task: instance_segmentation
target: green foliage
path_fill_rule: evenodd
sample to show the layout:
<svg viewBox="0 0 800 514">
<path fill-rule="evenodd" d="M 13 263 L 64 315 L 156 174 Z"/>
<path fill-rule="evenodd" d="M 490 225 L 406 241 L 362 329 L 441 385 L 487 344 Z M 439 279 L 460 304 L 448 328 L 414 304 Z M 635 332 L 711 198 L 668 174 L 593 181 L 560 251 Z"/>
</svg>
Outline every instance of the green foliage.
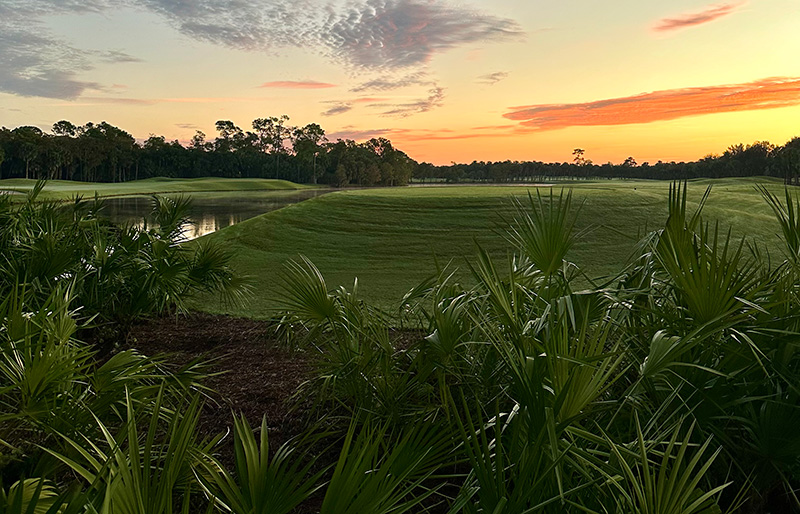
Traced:
<svg viewBox="0 0 800 514">
<path fill-rule="evenodd" d="M 310 476 L 313 459 L 305 463 L 295 444 L 286 444 L 277 449 L 271 457 L 268 439 L 268 429 L 266 417 L 262 419 L 258 442 L 246 418 L 234 417 L 234 471 L 229 473 L 216 459 L 210 458 L 203 462 L 205 471 L 199 475 L 205 489 L 226 511 L 238 514 L 287 514 L 322 487 L 321 480 L 324 469 Z"/>
<path fill-rule="evenodd" d="M 54 514 L 60 512 L 60 504 L 55 487 L 41 479 L 24 479 L 16 482 L 6 491 L 0 487 L 0 513 L 5 514 Z"/>
<path fill-rule="evenodd" d="M 94 317 L 96 322 L 115 322 L 123 327 L 139 316 L 184 308 L 187 297 L 200 292 L 219 292 L 229 301 L 243 301 L 247 290 L 241 277 L 234 274 L 228 264 L 230 256 L 217 245 L 207 242 L 191 249 L 179 244 L 188 206 L 188 199 L 154 197 L 155 228 L 114 227 L 98 215 L 102 206 L 99 202 L 89 203 L 78 198 L 68 206 L 38 200 L 45 184 L 41 182 L 28 194 L 25 202 L 17 204 L 4 197 L 0 199 L 0 249 L 4 257 L 0 267 L 0 295 L 8 296 L 15 287 L 22 286 L 26 294 L 25 301 L 32 310 L 40 308 L 49 294 L 63 283 L 71 292 L 73 301 L 81 307 L 81 316 Z"/>
<path fill-rule="evenodd" d="M 97 422 L 102 434 L 102 442 L 96 442 L 83 436 L 82 441 L 65 438 L 76 454 L 75 458 L 53 452 L 54 456 L 66 463 L 72 470 L 87 482 L 96 495 L 94 504 L 99 514 L 170 514 L 174 512 L 189 512 L 191 470 L 197 456 L 196 429 L 200 413 L 199 397 L 195 397 L 184 409 L 161 417 L 164 395 L 162 389 L 155 401 L 153 408 L 156 414 L 148 416 L 150 420 L 146 432 L 140 435 L 136 420 L 141 416 L 129 394 L 126 399 L 126 422 L 119 433 L 115 434 L 101 422 Z M 176 493 L 181 493 L 183 507 L 179 509 L 175 507 Z"/>
<path fill-rule="evenodd" d="M 636 444 L 634 448 L 626 448 L 608 439 L 609 447 L 619 474 L 611 475 L 605 474 L 610 485 L 620 493 L 616 496 L 617 512 L 640 514 L 711 514 L 720 512 L 713 499 L 730 483 L 725 483 L 705 492 L 698 487 L 715 460 L 720 450 L 704 458 L 711 441 L 707 440 L 690 454 L 692 425 L 682 441 L 678 441 L 681 425 L 677 426 L 668 440 L 646 442 L 637 418 Z M 660 458 L 660 462 L 651 462 L 651 453 Z M 659 451 L 654 448 L 665 444 L 666 448 Z"/>
<path fill-rule="evenodd" d="M 576 235 L 573 231 L 575 224 L 575 215 L 572 211 L 572 191 L 567 191 L 566 197 L 563 190 L 556 201 L 551 188 L 548 202 L 545 202 L 537 188 L 535 202 L 532 194 L 528 194 L 529 205 L 525 205 L 517 197 L 512 197 L 515 209 L 515 218 L 510 224 L 509 239 L 533 265 L 548 278 L 561 269 L 567 254 L 575 242 Z"/>
<path fill-rule="evenodd" d="M 78 340 L 77 335 L 100 324 L 128 323 L 142 314 L 178 309 L 191 291 L 235 288 L 235 277 L 212 245 L 193 252 L 178 245 L 184 203 L 159 201 L 159 228 L 147 230 L 113 227 L 97 215 L 100 206 L 77 200 L 69 206 L 37 201 L 43 186 L 41 182 L 21 204 L 0 199 L 0 244 L 4 254 L 0 269 L 0 396 L 0 473 L 18 479 L 2 496 L 4 512 L 60 514 L 98 512 L 173 512 L 173 494 L 192 489 L 194 461 L 208 449 L 194 440 L 205 371 L 202 365 L 194 361 L 181 368 L 168 369 L 162 357 L 150 358 L 128 349 L 99 357 L 97 349 Z M 86 480 L 85 485 L 66 489 L 67 467 Z M 142 438 L 135 425 L 148 419 L 148 429 Z"/>
<path fill-rule="evenodd" d="M 399 514 L 411 511 L 436 492 L 436 488 L 427 487 L 425 483 L 436 471 L 449 462 L 449 449 L 446 439 L 437 427 L 423 423 L 409 427 L 399 438 L 387 440 L 387 427 L 366 427 L 356 434 L 357 425 L 352 423 L 343 442 L 340 456 L 334 469 L 319 514 L 356 514 L 366 512 L 377 514 Z"/>
<path fill-rule="evenodd" d="M 795 197 L 794 200 L 788 188 L 784 189 L 785 197 L 785 204 L 781 202 L 778 197 L 763 185 L 759 185 L 758 190 L 772 210 L 777 220 L 780 227 L 787 257 L 793 265 L 800 263 L 800 201 Z"/>
</svg>

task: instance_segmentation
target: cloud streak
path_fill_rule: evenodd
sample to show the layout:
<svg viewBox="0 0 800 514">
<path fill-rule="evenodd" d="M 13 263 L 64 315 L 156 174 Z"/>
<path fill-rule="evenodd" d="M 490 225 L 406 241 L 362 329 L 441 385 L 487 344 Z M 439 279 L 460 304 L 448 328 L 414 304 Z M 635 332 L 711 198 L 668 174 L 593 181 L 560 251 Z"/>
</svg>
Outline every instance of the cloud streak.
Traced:
<svg viewBox="0 0 800 514">
<path fill-rule="evenodd" d="M 99 57 L 102 62 L 111 63 L 136 63 L 143 62 L 142 59 L 138 58 L 127 53 L 122 51 L 116 50 L 102 52 Z"/>
<path fill-rule="evenodd" d="M 324 116 L 332 116 L 348 112 L 354 108 L 350 103 L 342 102 L 344 103 L 337 103 L 332 107 L 321 113 Z"/>
<path fill-rule="evenodd" d="M 763 79 L 749 83 L 665 90 L 633 96 L 584 103 L 532 105 L 512 108 L 511 112 L 504 114 L 505 118 L 521 122 L 523 126 L 538 130 L 551 130 L 577 126 L 603 126 L 648 123 L 708 114 L 769 109 L 800 105 L 800 78 L 796 77 Z"/>
<path fill-rule="evenodd" d="M 478 83 L 491 86 L 503 80 L 508 77 L 509 73 L 501 71 L 483 75 L 476 78 Z"/>
<path fill-rule="evenodd" d="M 425 72 L 416 72 L 397 77 L 389 76 L 382 76 L 362 83 L 349 90 L 352 92 L 377 91 L 388 91 L 413 86 L 417 86 L 421 85 L 428 86 L 434 85 Z"/>
<path fill-rule="evenodd" d="M 273 81 L 269 82 L 266 82 L 260 85 L 259 88 L 272 88 L 295 89 L 324 89 L 338 87 L 334 84 L 314 81 Z"/>
<path fill-rule="evenodd" d="M 736 11 L 746 3 L 744 2 L 737 2 L 733 3 L 726 3 L 713 5 L 700 12 L 679 14 L 678 16 L 664 18 L 658 21 L 652 29 L 657 32 L 668 32 L 712 22 L 729 15 Z"/>
<path fill-rule="evenodd" d="M 358 141 L 363 141 L 375 137 L 388 137 L 398 143 L 411 143 L 433 141 L 448 141 L 474 139 L 503 138 L 529 132 L 529 131 L 512 124 L 495 126 L 477 127 L 467 130 L 457 130 L 444 128 L 434 129 L 391 129 L 387 128 L 367 130 L 361 130 L 351 127 L 328 134 L 330 140 L 343 139 L 350 139 Z"/>
<path fill-rule="evenodd" d="M 415 114 L 427 112 L 443 104 L 444 96 L 444 88 L 440 87 L 435 87 L 428 91 L 428 96 L 414 101 L 408 102 L 391 104 L 375 103 L 369 107 L 384 109 L 379 113 L 383 116 L 404 118 Z"/>
<path fill-rule="evenodd" d="M 371 103 L 386 102 L 390 100 L 389 98 L 377 97 L 360 97 L 349 101 L 349 103 L 357 104 L 362 103 Z"/>
<path fill-rule="evenodd" d="M 376 69 L 398 69 L 426 64 L 436 54 L 465 44 L 488 41 L 504 41 L 522 38 L 523 33 L 519 25 L 512 20 L 501 18 L 460 7 L 451 6 L 439 1 L 405 0 L 369 0 L 351 7 L 346 12 L 332 14 L 321 28 L 320 35 L 333 54 L 357 68 Z"/>
</svg>

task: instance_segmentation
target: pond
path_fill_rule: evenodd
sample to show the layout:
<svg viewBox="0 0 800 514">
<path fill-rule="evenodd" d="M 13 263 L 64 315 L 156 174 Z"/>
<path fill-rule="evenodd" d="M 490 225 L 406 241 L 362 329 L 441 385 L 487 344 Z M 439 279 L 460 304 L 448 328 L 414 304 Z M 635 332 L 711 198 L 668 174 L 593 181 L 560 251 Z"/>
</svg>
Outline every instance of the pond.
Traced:
<svg viewBox="0 0 800 514">
<path fill-rule="evenodd" d="M 185 231 L 185 238 L 192 239 L 205 235 L 264 213 L 325 194 L 329 190 L 305 190 L 301 191 L 248 191 L 201 193 L 191 194 L 192 204 L 189 214 L 190 222 Z M 152 209 L 152 198 L 148 196 L 127 196 L 105 199 L 104 214 L 116 223 L 143 226 Z"/>
</svg>

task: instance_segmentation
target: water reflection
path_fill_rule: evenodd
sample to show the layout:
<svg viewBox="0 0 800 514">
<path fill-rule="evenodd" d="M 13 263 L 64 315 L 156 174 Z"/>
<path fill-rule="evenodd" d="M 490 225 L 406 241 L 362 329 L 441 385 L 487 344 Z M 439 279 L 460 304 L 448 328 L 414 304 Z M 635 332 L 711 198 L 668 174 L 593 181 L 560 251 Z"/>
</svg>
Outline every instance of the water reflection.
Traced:
<svg viewBox="0 0 800 514">
<path fill-rule="evenodd" d="M 261 214 L 279 209 L 283 207 L 325 194 L 327 190 L 312 190 L 308 191 L 292 192 L 278 191 L 199 193 L 191 194 L 192 204 L 189 215 L 191 224 L 186 227 L 185 238 L 192 239 L 208 234 Z M 114 222 L 142 227 L 149 217 L 152 207 L 152 198 L 144 196 L 129 196 L 125 197 L 106 199 L 104 213 Z"/>
</svg>

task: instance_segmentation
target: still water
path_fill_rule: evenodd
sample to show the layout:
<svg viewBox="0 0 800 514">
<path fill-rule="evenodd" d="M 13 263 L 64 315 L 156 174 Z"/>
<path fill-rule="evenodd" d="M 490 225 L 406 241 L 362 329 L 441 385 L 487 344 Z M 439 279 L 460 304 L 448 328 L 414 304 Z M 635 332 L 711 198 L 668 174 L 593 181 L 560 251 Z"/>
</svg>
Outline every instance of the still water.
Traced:
<svg viewBox="0 0 800 514">
<path fill-rule="evenodd" d="M 327 190 L 293 191 L 269 191 L 197 193 L 191 195 L 192 205 L 189 213 L 190 223 L 185 229 L 185 238 L 192 239 L 205 235 L 261 214 L 279 209 L 283 207 L 325 194 Z M 152 209 L 153 201 L 151 197 L 141 196 L 128 196 L 124 197 L 105 199 L 104 214 L 116 223 L 143 226 Z"/>
</svg>

